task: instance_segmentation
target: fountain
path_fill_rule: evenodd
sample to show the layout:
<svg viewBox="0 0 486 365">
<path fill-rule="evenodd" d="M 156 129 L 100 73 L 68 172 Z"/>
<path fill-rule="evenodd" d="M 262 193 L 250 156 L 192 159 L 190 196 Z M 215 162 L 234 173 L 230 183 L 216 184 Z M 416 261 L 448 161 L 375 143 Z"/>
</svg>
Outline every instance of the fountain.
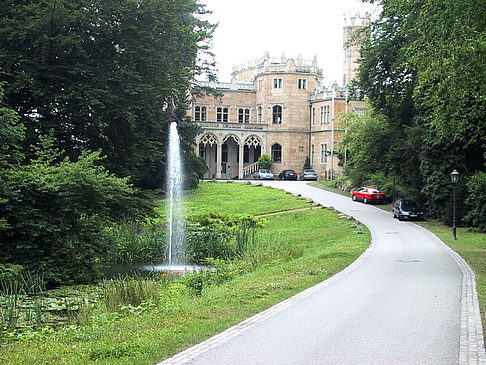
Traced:
<svg viewBox="0 0 486 365">
<path fill-rule="evenodd" d="M 169 136 L 168 161 L 167 180 L 168 216 L 168 224 L 167 265 L 169 270 L 173 270 L 173 266 L 178 266 L 185 267 L 184 232 L 184 221 L 182 205 L 182 181 L 183 177 L 179 135 L 176 122 L 172 121 L 170 125 Z"/>
</svg>

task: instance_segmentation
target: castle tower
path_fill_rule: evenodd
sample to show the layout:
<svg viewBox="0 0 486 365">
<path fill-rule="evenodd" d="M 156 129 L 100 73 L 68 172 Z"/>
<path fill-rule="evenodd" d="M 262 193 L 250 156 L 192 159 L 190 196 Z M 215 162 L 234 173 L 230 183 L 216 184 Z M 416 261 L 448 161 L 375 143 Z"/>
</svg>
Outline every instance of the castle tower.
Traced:
<svg viewBox="0 0 486 365">
<path fill-rule="evenodd" d="M 367 12 L 362 18 L 358 12 L 353 16 L 344 14 L 345 25 L 343 29 L 343 48 L 345 52 L 345 58 L 343 68 L 343 85 L 346 85 L 354 79 L 356 75 L 356 71 L 358 64 L 357 62 L 360 56 L 360 35 L 358 31 L 362 27 L 369 25 L 370 20 L 370 16 Z"/>
</svg>

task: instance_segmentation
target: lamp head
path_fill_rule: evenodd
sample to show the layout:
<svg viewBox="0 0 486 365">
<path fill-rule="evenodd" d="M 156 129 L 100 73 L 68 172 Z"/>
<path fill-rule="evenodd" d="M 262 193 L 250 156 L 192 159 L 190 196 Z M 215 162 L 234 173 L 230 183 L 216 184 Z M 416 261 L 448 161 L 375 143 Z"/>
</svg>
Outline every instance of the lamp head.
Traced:
<svg viewBox="0 0 486 365">
<path fill-rule="evenodd" d="M 460 174 L 457 170 L 453 169 L 455 170 L 450 174 L 451 178 L 451 181 L 453 184 L 457 184 L 459 180 L 459 176 Z"/>
</svg>

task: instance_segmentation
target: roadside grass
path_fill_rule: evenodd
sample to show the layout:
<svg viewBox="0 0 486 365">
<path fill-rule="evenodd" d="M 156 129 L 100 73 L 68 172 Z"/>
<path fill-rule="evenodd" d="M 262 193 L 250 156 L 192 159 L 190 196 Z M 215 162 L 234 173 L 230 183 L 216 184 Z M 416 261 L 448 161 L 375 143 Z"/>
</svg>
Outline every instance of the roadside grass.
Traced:
<svg viewBox="0 0 486 365">
<path fill-rule="evenodd" d="M 486 333 L 486 234 L 472 231 L 462 227 L 457 228 L 457 241 L 452 240 L 452 229 L 437 221 L 428 219 L 430 220 L 414 222 L 420 225 L 436 235 L 446 244 L 457 252 L 469 265 L 475 273 L 476 279 L 476 286 L 480 307 L 481 316 L 482 320 L 483 332 Z M 311 183 L 312 186 L 318 187 L 341 195 L 350 196 L 349 194 L 331 186 L 331 181 L 320 181 L 315 183 Z M 376 206 L 388 212 L 391 212 L 391 203 Z"/>
<path fill-rule="evenodd" d="M 259 249 L 265 255 L 270 255 L 262 265 L 217 285 L 205 286 L 199 295 L 194 295 L 184 279 L 172 281 L 160 289 L 160 299 L 157 305 L 151 301 L 135 306 L 127 306 L 119 312 L 108 312 L 99 307 L 95 307 L 90 321 L 83 325 L 72 325 L 44 335 L 40 334 L 0 348 L 0 363 L 17 364 L 82 364 L 87 363 L 110 364 L 147 364 L 161 361 L 186 348 L 202 341 L 247 318 L 328 278 L 347 267 L 370 245 L 370 232 L 361 225 L 340 216 L 332 209 L 315 209 L 282 213 L 266 217 L 269 224 L 258 232 L 257 243 L 269 245 Z M 310 206 L 305 201 L 280 191 L 263 187 L 248 186 L 241 184 L 203 183 L 200 188 L 188 198 L 188 206 L 203 212 L 262 214 Z M 284 256 L 274 251 L 286 250 Z M 242 261 L 251 257 L 241 257 Z"/>
</svg>

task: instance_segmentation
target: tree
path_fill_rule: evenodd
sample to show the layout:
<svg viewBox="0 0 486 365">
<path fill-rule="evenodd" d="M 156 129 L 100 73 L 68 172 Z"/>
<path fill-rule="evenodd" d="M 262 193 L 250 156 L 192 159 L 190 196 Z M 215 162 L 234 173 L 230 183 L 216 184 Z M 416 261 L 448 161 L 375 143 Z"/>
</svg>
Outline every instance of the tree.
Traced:
<svg viewBox="0 0 486 365">
<path fill-rule="evenodd" d="M 273 161 L 269 155 L 267 154 L 263 154 L 259 157 L 258 161 L 258 165 L 259 167 L 267 169 L 268 168 L 272 165 Z"/>
<path fill-rule="evenodd" d="M 211 71 L 209 44 L 214 26 L 199 18 L 206 10 L 194 0 L 63 0 L 55 1 L 33 0 L 25 2 L 12 2 L 0 8 L 0 81 L 7 81 L 5 97 L 6 105 L 17 111 L 26 129 L 25 152 L 28 158 L 34 158 L 30 145 L 39 145 L 39 137 L 53 129 L 57 147 L 74 160 L 86 150 L 102 150 L 104 166 L 119 176 L 130 176 L 138 186 L 150 188 L 161 186 L 164 179 L 165 152 L 168 118 L 165 107 L 170 96 L 174 97 L 177 106 L 184 113 L 186 106 L 186 94 L 196 74 Z M 181 138 L 189 140 L 194 132 L 187 125 Z"/>
<path fill-rule="evenodd" d="M 52 146 L 53 138 L 42 138 L 43 148 L 39 149 L 31 163 L 6 170 L 2 176 L 5 187 L 0 196 L 4 203 L 0 205 L 0 214 L 7 222 L 0 230 L 0 249 L 2 253 L 1 263 L 21 265 L 31 273 L 38 273 L 51 284 L 92 281 L 95 277 L 95 264 L 103 260 L 109 246 L 114 244 L 106 229 L 122 220 L 137 221 L 144 221 L 147 216 L 154 214 L 153 203 L 133 187 L 126 178 L 118 178 L 99 165 L 100 154 L 83 152 L 77 161 L 71 162 L 67 157 L 59 162 L 59 154 Z"/>
<path fill-rule="evenodd" d="M 377 141 L 383 153 L 379 161 L 385 164 L 376 171 L 384 171 L 387 176 L 398 178 L 406 186 L 406 191 L 420 193 L 419 198 L 426 201 L 429 213 L 446 221 L 450 221 L 451 211 L 449 195 L 449 174 L 455 167 L 463 173 L 463 182 L 476 171 L 484 169 L 486 148 L 486 134 L 484 124 L 486 107 L 485 72 L 486 43 L 485 38 L 485 6 L 474 0 L 459 2 L 428 0 L 381 0 L 382 11 L 378 20 L 372 23 L 364 40 L 360 62 L 358 86 L 361 93 L 367 97 L 374 112 L 385 117 L 383 123 L 387 130 L 381 141 Z M 462 185 L 458 187 L 458 200 L 461 200 L 466 189 Z M 375 151 L 377 147 L 369 145 L 370 150 L 362 150 L 360 155 Z M 465 212 L 457 212 L 460 217 Z"/>
</svg>

